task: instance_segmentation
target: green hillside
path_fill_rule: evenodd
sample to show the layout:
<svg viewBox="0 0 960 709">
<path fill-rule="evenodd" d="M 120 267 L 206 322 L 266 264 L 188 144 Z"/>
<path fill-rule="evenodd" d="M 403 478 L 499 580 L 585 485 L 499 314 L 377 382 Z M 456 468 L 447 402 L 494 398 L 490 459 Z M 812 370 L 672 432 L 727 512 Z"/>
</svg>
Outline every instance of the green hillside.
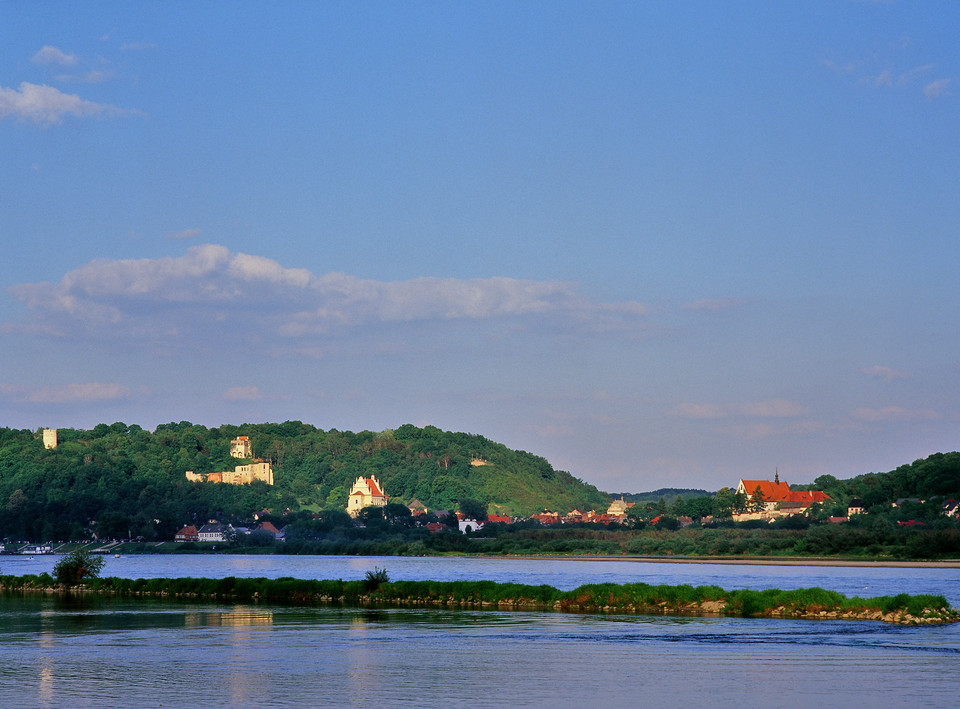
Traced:
<svg viewBox="0 0 960 709">
<path fill-rule="evenodd" d="M 459 499 L 472 498 L 488 505 L 493 512 L 528 515 L 546 509 L 564 512 L 574 509 L 605 508 L 610 497 L 566 472 L 555 470 L 544 458 L 493 442 L 482 436 L 407 425 L 381 432 L 325 431 L 295 420 L 279 424 L 225 425 L 215 429 L 185 422 L 160 425 L 154 432 L 121 423 L 97 425 L 93 430 L 60 429 L 57 449 L 45 450 L 39 432 L 0 428 L 0 537 L 15 539 L 73 539 L 89 537 L 92 529 L 102 537 L 170 538 L 181 525 L 219 517 L 243 521 L 259 510 L 345 508 L 348 490 L 357 477 L 376 475 L 393 501 L 407 502 L 416 498 L 432 509 L 454 509 Z M 276 484 L 230 485 L 187 482 L 184 471 L 207 472 L 230 470 L 239 462 L 229 456 L 229 441 L 240 434 L 251 437 L 255 457 L 273 460 Z"/>
</svg>

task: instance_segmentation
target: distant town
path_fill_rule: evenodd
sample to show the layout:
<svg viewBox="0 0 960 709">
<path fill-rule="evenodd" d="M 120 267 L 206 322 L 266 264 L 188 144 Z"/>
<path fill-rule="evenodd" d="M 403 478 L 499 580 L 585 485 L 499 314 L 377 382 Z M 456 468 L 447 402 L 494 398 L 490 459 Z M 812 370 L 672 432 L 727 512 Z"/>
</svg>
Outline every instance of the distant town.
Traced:
<svg viewBox="0 0 960 709">
<path fill-rule="evenodd" d="M 825 475 L 816 479 L 824 485 L 791 486 L 775 473 L 772 480 L 742 478 L 714 493 L 674 494 L 653 498 L 644 494 L 603 495 L 586 486 L 578 499 L 603 501 L 603 506 L 574 506 L 519 514 L 506 512 L 510 497 L 493 503 L 460 493 L 449 506 L 431 505 L 410 492 L 410 478 L 395 473 L 386 481 L 373 471 L 358 473 L 335 506 L 332 492 L 321 509 L 294 505 L 289 492 L 276 491 L 275 469 L 287 446 L 274 436 L 259 444 L 274 455 L 256 455 L 258 437 L 243 433 L 227 439 L 222 459 L 233 463 L 215 468 L 183 470 L 178 495 L 204 494 L 218 507 L 235 500 L 290 500 L 281 507 L 263 504 L 248 514 L 222 514 L 210 505 L 212 515 L 193 512 L 163 536 L 160 517 L 137 528 L 153 527 L 151 535 L 134 533 L 133 523 L 125 525 L 130 533 L 119 535 L 108 510 L 88 522 L 86 539 L 22 541 L 5 529 L 2 552 L 36 555 L 66 551 L 79 545 L 97 553 L 203 550 L 289 551 L 295 553 L 557 553 L 753 555 L 866 554 L 899 557 L 931 557 L 960 552 L 960 507 L 954 494 L 893 494 L 960 487 L 954 469 L 960 469 L 958 454 L 940 454 L 888 474 L 871 474 L 847 483 Z M 413 488 L 431 492 L 433 499 L 451 499 L 440 485 L 465 486 L 451 475 L 457 470 L 475 480 L 503 480 L 504 465 L 488 458 L 511 453 L 480 438 L 404 426 L 394 432 L 356 436 L 360 458 L 345 446 L 343 433 L 326 434 L 348 462 L 373 456 L 405 454 L 427 482 Z M 114 447 L 128 445 L 131 428 L 116 424 L 87 433 L 67 431 L 66 444 L 81 466 L 95 465 L 101 440 Z M 153 436 L 180 446 L 181 456 L 193 440 L 199 453 L 205 443 L 191 433 L 191 424 L 178 424 L 173 439 L 162 426 Z M 31 498 L 20 488 L 10 490 L 0 521 L 21 515 Z M 36 435 L 44 450 L 58 455 L 63 438 L 57 429 L 41 429 Z M 541 483 L 557 475 L 536 458 L 531 460 Z M 254 497 L 213 494 L 217 490 L 249 490 Z M 570 477 L 560 477 L 562 485 L 584 485 Z M 409 493 L 391 490 L 391 484 L 405 484 Z M 450 436 L 469 445 L 464 448 L 449 444 Z M 297 428 L 284 424 L 295 435 L 305 427 L 297 422 Z M 136 428 L 131 433 L 147 442 Z M 24 452 L 32 449 L 23 437 Z M 58 457 L 42 459 L 54 464 Z"/>
</svg>

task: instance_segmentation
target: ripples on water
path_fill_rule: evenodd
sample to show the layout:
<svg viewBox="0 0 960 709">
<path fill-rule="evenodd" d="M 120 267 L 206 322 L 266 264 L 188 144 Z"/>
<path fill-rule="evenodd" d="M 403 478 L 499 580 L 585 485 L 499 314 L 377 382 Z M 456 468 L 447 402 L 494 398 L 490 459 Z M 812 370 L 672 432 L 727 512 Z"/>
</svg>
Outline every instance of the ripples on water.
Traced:
<svg viewBox="0 0 960 709">
<path fill-rule="evenodd" d="M 0 707 L 252 706 L 502 705 L 547 706 L 759 706 L 956 706 L 955 676 L 960 668 L 960 633 L 957 626 L 913 628 L 870 622 L 578 615 L 527 612 L 265 607 L 91 598 L 60 599 L 0 597 Z M 173 574 L 150 558 L 108 559 L 107 574 L 145 576 L 144 569 L 162 569 L 153 575 L 246 575 L 360 578 L 376 564 L 400 578 L 488 578 L 571 587 L 589 581 L 609 580 L 767 587 L 861 587 L 940 593 L 945 584 L 955 595 L 956 571 L 936 576 L 921 570 L 800 569 L 783 567 L 691 567 L 667 564 L 439 559 L 422 560 L 323 558 L 276 558 L 194 557 L 164 560 L 184 570 Z M 3 573 L 29 573 L 11 569 L 4 559 Z"/>
</svg>

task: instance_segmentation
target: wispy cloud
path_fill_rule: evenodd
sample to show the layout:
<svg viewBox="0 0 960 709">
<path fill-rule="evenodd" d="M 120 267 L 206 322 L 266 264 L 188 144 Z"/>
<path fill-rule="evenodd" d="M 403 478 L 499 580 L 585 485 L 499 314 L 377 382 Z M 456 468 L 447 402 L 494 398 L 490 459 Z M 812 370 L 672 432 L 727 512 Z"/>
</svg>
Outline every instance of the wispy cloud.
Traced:
<svg viewBox="0 0 960 709">
<path fill-rule="evenodd" d="M 287 268 L 267 257 L 231 252 L 224 246 L 207 244 L 191 247 L 183 256 L 140 260 L 96 260 L 66 274 L 59 283 L 20 284 L 8 290 L 32 311 L 31 324 L 69 337 L 96 334 L 127 339 L 158 337 L 171 341 L 187 333 L 213 341 L 222 334 L 255 331 L 272 338 L 307 339 L 358 326 L 425 321 L 470 321 L 512 318 L 560 323 L 565 331 L 577 329 L 586 332 L 639 330 L 648 309 L 638 302 L 600 302 L 580 293 L 574 284 L 556 281 L 533 281 L 504 278 L 465 279 L 427 278 L 390 282 L 367 280 L 341 273 L 329 273 L 319 277 L 302 268 Z"/>
<path fill-rule="evenodd" d="M 733 309 L 741 306 L 747 303 L 747 300 L 735 299 L 704 299 L 680 305 L 681 310 L 692 311 L 702 311 L 715 312 Z"/>
<path fill-rule="evenodd" d="M 798 403 L 779 398 L 762 401 L 718 404 L 712 403 L 681 403 L 672 410 L 673 415 L 683 418 L 696 419 L 762 418 L 782 418 L 803 416 L 806 412 L 806 407 Z"/>
<path fill-rule="evenodd" d="M 17 89 L 7 88 L 0 86 L 0 118 L 12 117 L 16 119 L 46 126 L 59 124 L 66 116 L 79 117 L 91 117 L 135 115 L 137 111 L 119 108 L 111 105 L 97 103 L 83 99 L 75 94 L 66 94 L 51 86 L 22 82 Z"/>
<path fill-rule="evenodd" d="M 31 61 L 38 64 L 71 66 L 76 64 L 78 60 L 76 55 L 72 54 L 68 54 L 53 46 L 46 45 L 31 58 Z"/>
<path fill-rule="evenodd" d="M 166 238 L 173 239 L 190 239 L 199 236 L 202 232 L 202 230 L 198 228 L 190 228 L 179 232 L 168 234 Z"/>
<path fill-rule="evenodd" d="M 258 386 L 235 386 L 230 388 L 224 393 L 223 398 L 230 401 L 253 401 L 262 399 L 263 396 Z"/>
<path fill-rule="evenodd" d="M 143 51 L 157 48 L 158 44 L 151 42 L 131 42 L 122 44 L 120 48 L 123 51 Z"/>
<path fill-rule="evenodd" d="M 880 408 L 872 408 L 862 407 L 855 410 L 854 417 L 860 421 L 869 422 L 901 422 L 923 420 L 935 420 L 941 418 L 940 414 L 930 409 L 910 409 L 897 406 L 888 406 Z"/>
<path fill-rule="evenodd" d="M 927 98 L 932 100 L 938 98 L 946 93 L 951 82 L 950 78 L 944 78 L 933 81 L 924 87 L 924 94 Z"/>
<path fill-rule="evenodd" d="M 870 377 L 879 378 L 889 382 L 891 381 L 911 378 L 911 374 L 896 370 L 889 367 L 879 365 L 875 365 L 861 370 L 862 373 Z"/>
<path fill-rule="evenodd" d="M 90 383 L 77 383 L 54 387 L 45 387 L 35 388 L 7 386 L 0 388 L 0 393 L 7 397 L 23 403 L 79 403 L 129 398 L 131 392 L 129 388 L 115 383 L 106 383 L 92 382 Z"/>
<path fill-rule="evenodd" d="M 823 424 L 819 422 L 806 420 L 791 421 L 771 423 L 767 422 L 759 422 L 736 424 L 727 424 L 718 429 L 719 433 L 736 438 L 751 440 L 758 440 L 775 437 L 794 436 L 801 436 L 815 433 L 823 429 Z"/>
</svg>

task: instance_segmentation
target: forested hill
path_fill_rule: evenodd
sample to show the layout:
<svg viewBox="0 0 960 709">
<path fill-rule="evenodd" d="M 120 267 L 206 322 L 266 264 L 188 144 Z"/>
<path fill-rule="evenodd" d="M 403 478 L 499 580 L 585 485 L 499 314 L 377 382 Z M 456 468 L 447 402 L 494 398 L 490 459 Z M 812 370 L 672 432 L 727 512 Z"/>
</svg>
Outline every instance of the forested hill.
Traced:
<svg viewBox="0 0 960 709">
<path fill-rule="evenodd" d="M 546 459 L 493 442 L 482 436 L 407 425 L 381 432 L 325 431 L 295 420 L 279 424 L 224 425 L 214 429 L 187 422 L 162 424 L 152 433 L 136 425 L 100 424 L 91 430 L 59 429 L 59 447 L 46 451 L 39 432 L 0 428 L 0 538 L 65 539 L 88 537 L 92 529 L 102 537 L 170 538 L 181 525 L 217 518 L 243 521 L 259 510 L 345 508 L 348 490 L 358 476 L 376 475 L 393 501 L 408 502 L 416 498 L 432 509 L 455 509 L 457 500 L 471 498 L 489 505 L 491 512 L 528 515 L 547 509 L 558 511 L 605 508 L 610 497 L 566 472 L 555 470 Z M 234 485 L 187 482 L 184 471 L 207 472 L 232 470 L 239 461 L 229 456 L 230 441 L 240 434 L 251 437 L 254 456 L 274 461 L 275 484 Z"/>
</svg>

